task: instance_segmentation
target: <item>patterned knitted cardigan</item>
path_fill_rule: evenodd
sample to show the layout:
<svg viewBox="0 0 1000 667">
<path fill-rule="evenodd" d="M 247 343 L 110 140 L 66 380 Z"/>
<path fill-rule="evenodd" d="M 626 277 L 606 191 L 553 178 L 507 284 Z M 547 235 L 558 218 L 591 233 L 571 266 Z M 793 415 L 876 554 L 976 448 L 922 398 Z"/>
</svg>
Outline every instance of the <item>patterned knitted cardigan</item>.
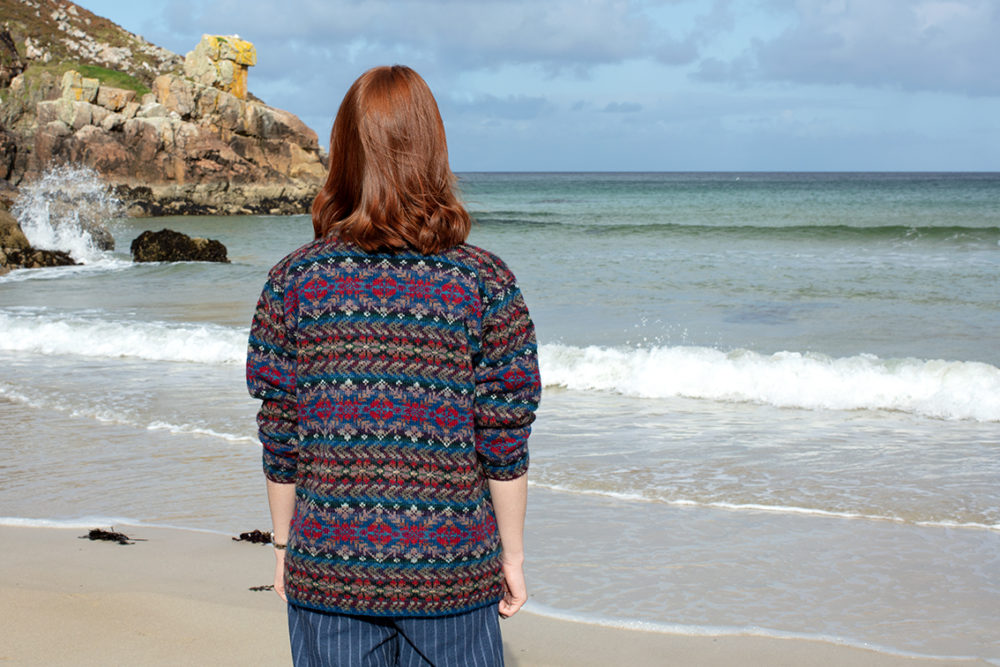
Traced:
<svg viewBox="0 0 1000 667">
<path fill-rule="evenodd" d="M 534 329 L 514 276 L 498 257 L 465 243 L 434 256 L 411 253 L 369 254 L 344 241 L 325 239 L 308 244 L 283 259 L 270 272 L 255 313 L 249 340 L 247 379 L 251 395 L 262 400 L 258 421 L 265 476 L 276 483 L 295 483 L 295 508 L 286 556 L 285 584 L 288 601 L 312 609 L 368 615 L 435 616 L 462 612 L 496 602 L 503 597 L 499 539 L 486 479 L 510 480 L 527 473 L 527 442 L 540 394 Z"/>
</svg>

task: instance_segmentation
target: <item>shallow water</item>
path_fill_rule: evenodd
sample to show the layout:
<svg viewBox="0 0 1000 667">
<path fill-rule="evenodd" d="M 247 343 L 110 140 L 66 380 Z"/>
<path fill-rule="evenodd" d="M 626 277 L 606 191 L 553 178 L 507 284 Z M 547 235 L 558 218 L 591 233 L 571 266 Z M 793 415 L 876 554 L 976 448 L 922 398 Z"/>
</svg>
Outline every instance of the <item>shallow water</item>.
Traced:
<svg viewBox="0 0 1000 667">
<path fill-rule="evenodd" d="M 545 395 L 532 440 L 532 498 L 528 526 L 533 603 L 558 613 L 702 632 L 749 631 L 822 637 L 917 654 L 977 656 L 1000 660 L 1000 429 L 1000 177 L 995 175 L 469 174 L 461 180 L 477 223 L 470 241 L 500 253 L 517 274 L 538 326 Z M 245 394 L 242 364 L 250 315 L 269 266 L 312 235 L 308 217 L 248 217 L 124 219 L 114 223 L 119 252 L 92 254 L 84 267 L 16 272 L 0 279 L 0 449 L 3 453 L 0 514 L 11 520 L 127 520 L 234 532 L 268 527 L 252 402 Z M 224 241 L 233 264 L 133 264 L 123 250 L 143 230 L 165 227 Z"/>
</svg>

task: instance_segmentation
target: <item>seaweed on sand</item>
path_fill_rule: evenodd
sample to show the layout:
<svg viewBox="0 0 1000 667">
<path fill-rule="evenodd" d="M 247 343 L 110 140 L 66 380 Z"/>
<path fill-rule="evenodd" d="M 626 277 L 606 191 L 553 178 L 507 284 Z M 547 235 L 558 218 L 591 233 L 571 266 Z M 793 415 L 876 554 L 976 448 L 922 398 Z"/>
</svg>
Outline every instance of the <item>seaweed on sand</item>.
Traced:
<svg viewBox="0 0 1000 667">
<path fill-rule="evenodd" d="M 145 541 L 139 538 L 130 538 L 126 535 L 122 533 L 114 531 L 114 529 L 106 530 L 96 528 L 90 530 L 87 535 L 79 536 L 79 539 L 89 539 L 93 541 L 101 540 L 102 541 L 112 541 L 122 545 L 130 545 L 137 541 Z"/>
<path fill-rule="evenodd" d="M 252 530 L 254 531 L 240 533 L 239 537 L 233 537 L 232 541 L 244 541 L 253 543 L 270 544 L 272 540 L 272 534 L 268 531 Z"/>
</svg>

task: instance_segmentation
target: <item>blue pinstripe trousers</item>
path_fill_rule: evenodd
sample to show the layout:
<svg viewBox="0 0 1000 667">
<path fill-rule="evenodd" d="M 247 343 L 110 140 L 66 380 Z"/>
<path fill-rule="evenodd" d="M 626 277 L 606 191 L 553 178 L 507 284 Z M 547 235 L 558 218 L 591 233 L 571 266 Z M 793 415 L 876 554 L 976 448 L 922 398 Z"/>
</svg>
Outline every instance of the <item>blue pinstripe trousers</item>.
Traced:
<svg viewBox="0 0 1000 667">
<path fill-rule="evenodd" d="M 504 667 L 497 604 L 451 616 L 419 618 L 403 618 L 360 616 L 320 612 L 289 604 L 288 615 L 291 650 L 295 667 L 429 667 Z"/>
</svg>

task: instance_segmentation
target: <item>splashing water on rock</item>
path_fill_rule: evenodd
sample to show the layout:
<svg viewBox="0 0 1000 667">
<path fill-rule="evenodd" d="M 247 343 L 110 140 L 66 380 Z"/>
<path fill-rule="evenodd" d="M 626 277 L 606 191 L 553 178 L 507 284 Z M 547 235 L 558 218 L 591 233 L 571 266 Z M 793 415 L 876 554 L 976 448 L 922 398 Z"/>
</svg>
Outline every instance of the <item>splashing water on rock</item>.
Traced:
<svg viewBox="0 0 1000 667">
<path fill-rule="evenodd" d="M 107 188 L 97 172 L 89 167 L 74 165 L 63 165 L 49 168 L 37 181 L 23 185 L 11 211 L 34 248 L 67 251 L 76 262 L 86 263 L 104 258 L 104 251 L 114 250 L 114 239 L 108 226 L 125 214 L 124 206 Z"/>
</svg>

